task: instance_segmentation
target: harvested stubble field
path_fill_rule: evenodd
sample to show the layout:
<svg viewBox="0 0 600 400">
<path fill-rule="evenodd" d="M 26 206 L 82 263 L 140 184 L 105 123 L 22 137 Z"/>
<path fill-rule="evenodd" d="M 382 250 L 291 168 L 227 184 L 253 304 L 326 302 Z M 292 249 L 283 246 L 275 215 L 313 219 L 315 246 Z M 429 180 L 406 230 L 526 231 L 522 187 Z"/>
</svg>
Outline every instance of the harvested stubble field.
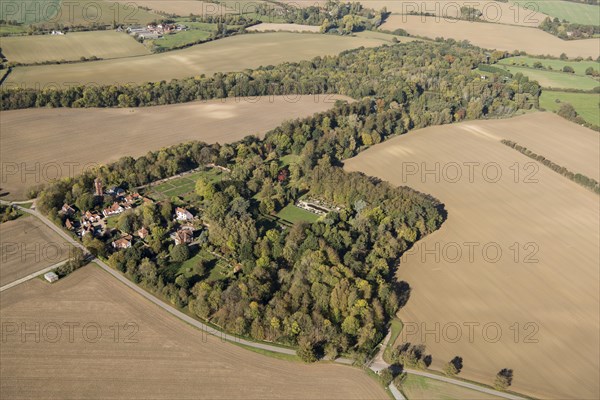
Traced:
<svg viewBox="0 0 600 400">
<path fill-rule="evenodd" d="M 412 12 L 430 13 L 440 17 L 456 18 L 460 16 L 460 8 L 467 6 L 480 10 L 483 14 L 481 18 L 487 22 L 505 24 L 538 27 L 543 21 L 548 16 L 533 9 L 524 9 L 508 3 L 491 0 L 423 0 L 419 1 L 409 0 L 361 0 L 360 2 L 363 6 L 379 11 L 385 6 L 389 12 L 396 14 L 408 14 Z"/>
<path fill-rule="evenodd" d="M 49 0 L 10 0 L 3 3 L 0 9 L 0 20 L 15 20 L 26 25 L 34 25 L 52 29 L 57 26 L 90 26 L 94 24 L 102 25 L 119 24 L 146 24 L 160 18 L 157 14 L 138 8 L 137 2 L 128 2 L 120 4 L 113 0 L 81 0 L 71 1 Z"/>
<path fill-rule="evenodd" d="M 386 42 L 380 39 L 330 35 L 278 32 L 234 36 L 179 50 L 145 56 L 84 63 L 19 67 L 14 69 L 4 84 L 8 87 L 14 86 L 38 88 L 52 85 L 62 87 L 70 86 L 74 84 L 93 84 L 136 83 L 151 82 L 222 72 L 238 71 L 249 68 L 310 59 L 317 56 L 336 55 L 343 51 L 363 46 L 368 47 L 378 46 Z"/>
<path fill-rule="evenodd" d="M 155 306 L 94 265 L 90 265 L 51 285 L 37 279 L 0 293 L 2 323 L 24 323 L 31 329 L 39 322 L 41 331 L 39 344 L 29 335 L 24 343 L 19 334 L 4 337 L 0 357 L 0 398 L 5 399 L 55 398 L 68 399 L 86 399 L 99 398 L 124 399 L 387 399 L 387 394 L 377 382 L 359 369 L 333 364 L 308 365 L 297 362 L 282 361 L 251 352 L 202 333 Z M 62 337 L 55 343 L 50 343 L 57 331 L 54 323 L 61 327 Z M 65 323 L 75 323 L 72 342 L 69 341 L 69 331 Z M 91 324 L 86 337 L 96 340 L 85 341 L 83 332 L 85 324 Z M 115 340 L 116 323 L 120 331 Z"/>
<path fill-rule="evenodd" d="M 248 31 L 264 32 L 267 31 L 277 31 L 300 32 L 311 32 L 315 33 L 320 31 L 320 26 L 315 26 L 298 24 L 282 23 L 263 23 L 247 28 Z"/>
<path fill-rule="evenodd" d="M 2 39 L 2 52 L 10 62 L 27 63 L 32 63 L 48 61 L 79 61 L 82 56 L 87 58 L 94 56 L 104 59 L 146 55 L 150 53 L 145 46 L 126 33 L 113 31 L 93 31 L 91 32 L 76 32 L 65 35 L 41 35 L 8 37 Z"/>
<path fill-rule="evenodd" d="M 215 3 L 198 0 L 136 0 L 134 4 L 138 7 L 144 7 L 157 12 L 183 16 L 189 16 L 190 14 L 207 16 L 212 15 L 222 15 L 226 12 L 225 8 Z M 132 2 L 129 0 L 114 0 L 114 1 L 125 4 Z"/>
<path fill-rule="evenodd" d="M 36 218 L 26 215 L 13 220 L 0 224 L 0 238 L 1 242 L 0 261 L 0 287 L 5 285 L 64 260 L 68 257 L 70 246 L 67 242 Z"/>
<path fill-rule="evenodd" d="M 262 134 L 289 119 L 305 117 L 331 108 L 337 99 L 352 101 L 349 97 L 330 95 L 281 97 L 233 98 L 145 108 L 55 109 L 35 109 L 3 111 L 0 121 L 0 156 L 4 163 L 18 166 L 13 172 L 3 171 L 2 189 L 10 192 L 9 198 L 23 198 L 27 188 L 56 177 L 59 172 L 62 177 L 70 172 L 68 165 L 76 165 L 74 172 L 79 174 L 82 168 L 91 164 L 114 161 L 123 156 L 140 156 L 149 151 L 183 142 L 195 140 L 224 143 L 236 141 L 248 135 Z M 40 174 L 23 176 L 20 172 L 22 163 L 30 170 L 39 165 Z"/>
<path fill-rule="evenodd" d="M 515 372 L 512 389 L 535 397 L 573 399 L 598 398 L 600 394 L 598 378 L 599 340 L 599 261 L 600 213 L 597 195 L 499 142 L 506 132 L 511 131 L 533 151 L 550 152 L 544 141 L 554 140 L 562 144 L 555 150 L 569 156 L 546 154 L 556 162 L 567 164 L 568 159 L 579 157 L 580 163 L 598 166 L 598 145 L 581 150 L 582 130 L 574 124 L 560 124 L 551 114 L 525 116 L 505 121 L 475 121 L 452 125 L 431 127 L 400 136 L 370 149 L 345 163 L 347 169 L 378 177 L 397 185 L 406 185 L 434 196 L 444 203 L 448 213 L 448 219 L 438 231 L 419 242 L 404 256 L 396 276 L 410 284 L 411 292 L 407 305 L 398 313 L 405 326 L 397 342 L 425 343 L 433 359 L 432 368 L 439 369 L 456 355 L 462 357 L 464 366 L 460 376 L 490 384 L 500 368 L 512 368 Z M 423 176 L 421 171 L 434 169 L 437 162 L 440 166 L 439 181 L 434 174 Z M 489 163 L 497 163 L 500 167 L 491 167 L 484 176 L 484 167 Z M 477 163 L 473 170 L 472 180 L 466 163 Z M 417 166 L 415 175 L 407 174 Z M 520 171 L 515 183 L 515 170 Z M 463 173 L 457 181 L 457 171 Z"/>
<path fill-rule="evenodd" d="M 436 17 L 425 17 L 409 15 L 391 15 L 382 26 L 382 29 L 392 31 L 401 28 L 414 35 L 432 38 L 443 37 L 458 40 L 467 40 L 473 44 L 484 48 L 501 50 L 511 52 L 515 50 L 521 50 L 533 55 L 549 55 L 557 57 L 563 53 L 572 58 L 580 56 L 586 58 L 590 56 L 595 59 L 600 55 L 600 38 L 592 39 L 565 41 L 536 28 L 464 21 L 447 19 Z"/>
</svg>

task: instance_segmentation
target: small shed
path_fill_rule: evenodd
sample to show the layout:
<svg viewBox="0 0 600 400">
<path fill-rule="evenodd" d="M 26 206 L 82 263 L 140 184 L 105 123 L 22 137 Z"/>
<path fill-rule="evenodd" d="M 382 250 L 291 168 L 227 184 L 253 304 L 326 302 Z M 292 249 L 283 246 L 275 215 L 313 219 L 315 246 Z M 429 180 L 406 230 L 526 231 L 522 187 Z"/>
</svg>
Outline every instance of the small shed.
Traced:
<svg viewBox="0 0 600 400">
<path fill-rule="evenodd" d="M 45 274 L 44 273 L 44 277 L 48 282 L 52 282 L 51 283 L 56 281 L 60 278 L 58 276 L 54 271 L 53 273 L 52 271 Z"/>
</svg>

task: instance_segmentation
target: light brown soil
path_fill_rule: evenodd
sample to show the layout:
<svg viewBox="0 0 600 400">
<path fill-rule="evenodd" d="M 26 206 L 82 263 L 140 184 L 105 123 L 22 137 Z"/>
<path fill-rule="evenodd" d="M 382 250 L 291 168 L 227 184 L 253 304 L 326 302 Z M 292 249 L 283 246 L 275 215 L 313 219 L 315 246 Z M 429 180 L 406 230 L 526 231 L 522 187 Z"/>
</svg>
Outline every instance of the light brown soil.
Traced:
<svg viewBox="0 0 600 400">
<path fill-rule="evenodd" d="M 127 155 L 137 157 L 149 151 L 183 142 L 194 140 L 225 143 L 237 141 L 248 135 L 263 134 L 279 125 L 286 120 L 308 116 L 331 108 L 337 99 L 352 100 L 348 97 L 329 95 L 311 96 L 281 96 L 217 100 L 162 106 L 131 109 L 120 108 L 86 109 L 35 109 L 4 111 L 0 120 L 0 156 L 7 167 L 3 173 L 2 189 L 10 192 L 10 198 L 23 198 L 26 189 L 39 183 L 47 182 L 58 176 L 72 176 L 98 163 L 106 163 Z M 25 175 L 24 170 L 35 170 L 39 172 Z"/>
<path fill-rule="evenodd" d="M 24 324 L 32 331 L 39 322 L 39 342 L 35 341 L 35 335 L 21 336 L 21 332 L 4 336 L 0 356 L 0 398 L 5 399 L 98 399 L 387 399 L 384 389 L 374 380 L 357 368 L 331 364 L 308 365 L 298 362 L 278 360 L 249 351 L 207 335 L 189 326 L 140 297 L 94 265 L 90 265 L 51 285 L 37 279 L 0 293 L 3 326 Z M 58 331 L 54 322 L 61 328 L 62 336 L 54 343 L 50 343 Z M 69 341 L 69 327 L 64 323 L 73 323 L 73 341 Z M 97 331 L 94 324 L 100 327 L 101 333 L 96 341 Z M 84 327 L 88 323 L 86 330 L 88 341 L 84 338 Z M 115 323 L 120 327 L 117 336 Z"/>
<path fill-rule="evenodd" d="M 36 218 L 29 216 L 22 216 L 17 219 L 0 224 L 0 287 L 8 284 L 35 272 L 58 263 L 68 257 L 71 246 Z"/>
<path fill-rule="evenodd" d="M 501 121 L 476 121 L 452 125 L 432 127 L 409 133 L 373 147 L 347 162 L 346 169 L 360 171 L 398 185 L 406 185 L 434 196 L 445 204 L 449 216 L 440 230 L 417 243 L 403 259 L 397 273 L 398 278 L 408 282 L 412 289 L 407 305 L 398 313 L 405 326 L 397 342 L 425 343 L 433 358 L 432 368 L 438 369 L 455 356 L 463 357 L 464 368 L 460 376 L 490 384 L 500 368 L 512 368 L 515 374 L 512 389 L 535 397 L 559 399 L 599 398 L 600 392 L 598 360 L 600 356 L 599 315 L 600 206 L 597 195 L 499 142 L 502 131 L 536 151 L 536 144 L 546 135 L 549 144 L 541 143 L 539 153 L 551 153 L 550 143 L 561 138 L 560 148 L 546 156 L 574 166 L 575 156 L 580 158 L 579 165 L 598 165 L 598 147 L 581 148 L 591 139 L 576 124 L 564 124 L 545 113 Z M 435 169 L 438 162 L 440 174 L 423 175 L 422 171 Z M 480 163 L 473 170 L 473 180 L 465 163 Z M 468 323 L 478 324 L 471 335 Z M 498 163 L 484 174 L 484 166 Z M 457 170 L 463 174 L 457 181 Z M 497 170 L 502 174 L 497 182 Z M 417 174 L 410 173 L 415 166 Z"/>
<path fill-rule="evenodd" d="M 401 28 L 414 35 L 430 38 L 444 37 L 459 40 L 467 40 L 473 44 L 484 48 L 501 50 L 511 52 L 515 50 L 525 51 L 532 55 L 550 55 L 558 57 L 563 53 L 572 58 L 580 56 L 586 58 L 590 56 L 595 59 L 600 55 L 600 38 L 593 39 L 566 41 L 536 28 L 531 28 L 487 23 L 450 20 L 442 18 L 405 15 L 391 15 L 381 27 L 391 31 Z"/>
</svg>

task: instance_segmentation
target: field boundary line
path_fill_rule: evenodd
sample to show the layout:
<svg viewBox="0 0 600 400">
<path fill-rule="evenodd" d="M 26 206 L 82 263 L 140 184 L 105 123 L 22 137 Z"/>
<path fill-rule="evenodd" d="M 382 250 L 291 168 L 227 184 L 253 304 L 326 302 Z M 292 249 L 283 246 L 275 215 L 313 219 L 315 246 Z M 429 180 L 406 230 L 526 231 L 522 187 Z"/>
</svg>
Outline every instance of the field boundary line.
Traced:
<svg viewBox="0 0 600 400">
<path fill-rule="evenodd" d="M 67 259 L 50 266 L 19 279 L 0 287 L 0 292 L 8 289 L 23 283 L 36 277 L 42 274 L 44 274 L 67 263 L 69 260 Z"/>
</svg>

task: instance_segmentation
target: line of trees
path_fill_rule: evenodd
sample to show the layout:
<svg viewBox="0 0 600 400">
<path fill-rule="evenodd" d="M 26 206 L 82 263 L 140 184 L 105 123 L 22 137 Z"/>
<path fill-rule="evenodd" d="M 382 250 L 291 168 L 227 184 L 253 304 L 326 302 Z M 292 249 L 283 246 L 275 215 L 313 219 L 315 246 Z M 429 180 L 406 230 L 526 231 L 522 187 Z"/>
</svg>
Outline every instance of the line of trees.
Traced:
<svg viewBox="0 0 600 400">
<path fill-rule="evenodd" d="M 327 93 L 347 95 L 356 99 L 376 97 L 387 103 L 395 102 L 405 110 L 409 109 L 412 120 L 431 119 L 434 124 L 463 120 L 469 110 L 471 118 L 508 115 L 516 109 L 537 106 L 540 85 L 517 73 L 510 82 L 478 82 L 473 80 L 477 75 L 471 71 L 486 58 L 482 50 L 450 40 L 437 43 L 414 42 L 375 49 L 359 49 L 345 52 L 337 56 L 318 57 L 311 60 L 224 74 L 219 72 L 211 77 L 204 76 L 137 85 L 75 86 L 63 89 L 48 88 L 41 90 L 18 88 L 1 88 L 0 93 L 2 110 L 36 107 L 136 107 L 180 103 L 218 98 Z"/>
<path fill-rule="evenodd" d="M 600 184 L 594 179 L 578 173 L 571 172 L 565 167 L 559 165 L 544 157 L 533 152 L 527 148 L 509 140 L 503 139 L 502 143 L 539 162 L 556 172 L 578 184 L 600 195 Z"/>
</svg>

